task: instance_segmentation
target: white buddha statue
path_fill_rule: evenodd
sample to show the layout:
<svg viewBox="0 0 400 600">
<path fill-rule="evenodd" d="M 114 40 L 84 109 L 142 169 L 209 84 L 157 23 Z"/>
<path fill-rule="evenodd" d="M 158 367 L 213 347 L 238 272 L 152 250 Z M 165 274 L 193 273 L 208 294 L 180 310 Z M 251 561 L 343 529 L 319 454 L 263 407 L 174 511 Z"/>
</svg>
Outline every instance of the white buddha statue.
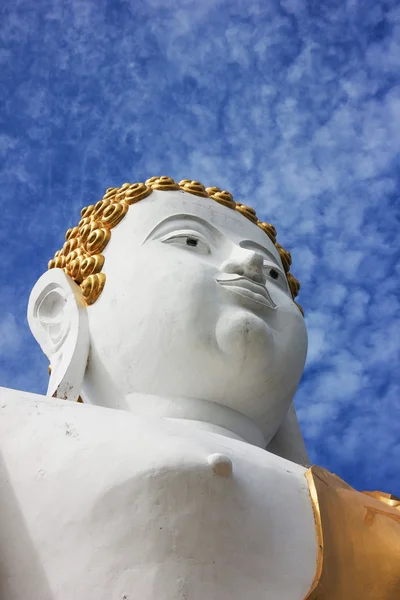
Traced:
<svg viewBox="0 0 400 600">
<path fill-rule="evenodd" d="M 67 232 L 66 241 L 32 291 L 27 315 L 32 332 L 52 364 L 47 397 L 3 389 L 1 398 L 0 589 L 0 600 L 262 600 L 393 600 L 400 597 L 400 515 L 396 498 L 378 493 L 362 494 L 322 469 L 310 468 L 292 401 L 304 367 L 308 340 L 301 309 L 293 300 L 300 286 L 289 272 L 291 257 L 276 241 L 273 225 L 259 222 L 253 209 L 235 202 L 229 193 L 184 179 L 179 185 L 167 176 L 108 190 L 101 202 L 83 209 L 80 224 Z"/>
</svg>

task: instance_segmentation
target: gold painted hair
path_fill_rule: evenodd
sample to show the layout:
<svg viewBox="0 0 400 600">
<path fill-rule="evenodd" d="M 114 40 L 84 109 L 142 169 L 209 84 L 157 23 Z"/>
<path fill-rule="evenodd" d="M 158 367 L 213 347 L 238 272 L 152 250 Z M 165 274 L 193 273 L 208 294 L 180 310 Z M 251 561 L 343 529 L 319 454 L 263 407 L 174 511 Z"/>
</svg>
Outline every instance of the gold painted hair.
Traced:
<svg viewBox="0 0 400 600">
<path fill-rule="evenodd" d="M 131 205 L 136 203 L 151 194 L 153 190 L 161 190 L 165 191 L 180 190 L 202 197 L 208 197 L 230 209 L 238 211 L 245 217 L 262 229 L 274 244 L 279 252 L 293 299 L 298 295 L 300 284 L 290 272 L 291 254 L 276 242 L 276 231 L 273 225 L 259 221 L 254 209 L 235 201 L 230 193 L 217 187 L 211 187 L 205 188 L 200 182 L 189 180 L 183 180 L 178 183 L 166 176 L 149 178 L 145 183 L 125 183 L 119 188 L 108 188 L 103 198 L 97 204 L 84 207 L 81 212 L 81 219 L 77 225 L 66 232 L 66 240 L 62 248 L 56 252 L 53 259 L 49 261 L 48 268 L 61 268 L 80 286 L 87 305 L 93 304 L 99 297 L 105 285 L 106 276 L 102 271 L 104 263 L 104 258 L 102 254 L 111 237 L 111 229 L 117 225 L 123 218 Z M 303 314 L 301 306 L 295 303 Z"/>
</svg>

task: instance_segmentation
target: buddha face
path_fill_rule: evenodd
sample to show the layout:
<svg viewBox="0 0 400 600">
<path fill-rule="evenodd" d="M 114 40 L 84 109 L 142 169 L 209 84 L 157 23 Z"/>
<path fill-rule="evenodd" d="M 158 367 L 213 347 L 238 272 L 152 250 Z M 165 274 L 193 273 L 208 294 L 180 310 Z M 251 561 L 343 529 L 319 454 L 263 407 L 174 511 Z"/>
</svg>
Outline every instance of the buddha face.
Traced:
<svg viewBox="0 0 400 600">
<path fill-rule="evenodd" d="M 210 199 L 197 197 L 182 191 L 166 192 L 154 191 L 149 197 L 132 206 L 122 221 L 113 231 L 111 240 L 104 252 L 107 281 L 99 300 L 87 310 L 90 334 L 90 354 L 84 381 L 84 398 L 100 404 L 113 405 L 111 396 L 124 397 L 137 393 L 170 397 L 197 398 L 219 403 L 244 414 L 261 425 L 267 438 L 274 434 L 293 397 L 304 367 L 307 342 L 304 320 L 292 299 L 278 252 L 264 232 L 236 211 L 230 210 Z"/>
</svg>

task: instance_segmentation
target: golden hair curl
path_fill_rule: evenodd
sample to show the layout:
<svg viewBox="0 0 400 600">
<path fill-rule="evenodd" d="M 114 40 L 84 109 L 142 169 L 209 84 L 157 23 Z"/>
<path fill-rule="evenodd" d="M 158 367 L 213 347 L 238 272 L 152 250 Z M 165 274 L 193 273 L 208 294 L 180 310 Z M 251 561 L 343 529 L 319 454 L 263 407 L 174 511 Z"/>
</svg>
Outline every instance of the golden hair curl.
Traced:
<svg viewBox="0 0 400 600">
<path fill-rule="evenodd" d="M 147 186 L 143 183 L 134 183 L 136 184 L 131 184 L 125 193 L 125 201 L 130 205 L 135 203 L 146 197 L 152 193 L 152 188 Z"/>
<path fill-rule="evenodd" d="M 93 304 L 99 297 L 103 289 L 105 284 L 106 278 L 105 274 L 101 273 L 92 274 L 85 278 L 81 284 L 82 292 L 86 302 L 89 305 Z"/>
<path fill-rule="evenodd" d="M 150 195 L 154 189 L 164 191 L 179 190 L 202 197 L 207 197 L 226 207 L 239 212 L 245 217 L 262 229 L 276 247 L 282 261 L 293 300 L 298 294 L 301 285 L 290 272 L 291 256 L 276 240 L 276 230 L 272 224 L 259 221 L 255 209 L 235 201 L 230 193 L 217 187 L 206 187 L 197 181 L 185 179 L 178 183 L 166 176 L 148 178 L 145 183 L 125 183 L 119 188 L 108 188 L 100 201 L 95 204 L 84 207 L 81 211 L 81 218 L 77 226 L 68 229 L 62 249 L 58 250 L 48 264 L 48 268 L 61 268 L 80 286 L 87 305 L 91 305 L 98 299 L 105 285 L 106 276 L 102 271 L 105 259 L 102 254 L 111 237 L 111 229 L 120 223 L 128 211 L 129 207 Z M 302 314 L 304 315 L 303 309 L 295 302 Z"/>
<path fill-rule="evenodd" d="M 276 239 L 277 233 L 275 228 L 272 224 L 264 222 L 260 222 L 258 219 L 257 224 L 268 236 L 275 246 L 276 243 Z"/>
<path fill-rule="evenodd" d="M 236 201 L 236 205 L 235 209 L 252 222 L 256 224 L 257 224 L 258 220 L 256 213 L 254 209 L 250 207 L 237 202 Z"/>
<path fill-rule="evenodd" d="M 210 187 L 205 189 L 206 190 L 210 198 L 223 205 L 229 208 L 234 209 L 236 208 L 236 203 L 233 198 L 232 194 L 231 194 L 225 190 L 221 190 L 220 188 L 216 187 Z"/>
<path fill-rule="evenodd" d="M 168 191 L 179 190 L 181 189 L 178 183 L 175 182 L 172 178 L 165 176 L 159 177 L 153 177 L 147 180 L 146 180 L 145 184 L 156 190 Z"/>
<path fill-rule="evenodd" d="M 205 188 L 200 182 L 192 180 L 180 180 L 179 185 L 182 190 L 198 196 L 204 197 L 208 197 L 208 194 Z"/>
</svg>

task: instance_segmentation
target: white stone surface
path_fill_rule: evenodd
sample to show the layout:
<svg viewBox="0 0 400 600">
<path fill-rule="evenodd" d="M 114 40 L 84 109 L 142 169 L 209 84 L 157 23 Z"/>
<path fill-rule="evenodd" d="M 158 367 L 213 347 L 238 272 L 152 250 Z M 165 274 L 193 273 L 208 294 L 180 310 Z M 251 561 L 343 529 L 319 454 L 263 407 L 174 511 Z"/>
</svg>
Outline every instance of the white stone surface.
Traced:
<svg viewBox="0 0 400 600">
<path fill-rule="evenodd" d="M 48 394 L 74 401 L 81 393 L 85 405 L 3 389 L 1 395 L 0 446 L 2 461 L 0 476 L 0 598 L 7 600 L 185 600 L 304 600 L 316 572 L 317 544 L 312 508 L 302 465 L 308 461 L 292 402 L 305 362 L 307 339 L 304 321 L 291 298 L 278 253 L 264 232 L 237 212 L 209 200 L 180 192 L 155 192 L 131 208 L 113 232 L 105 256 L 106 287 L 97 302 L 86 309 L 79 287 L 60 270 L 53 269 L 41 277 L 31 293 L 28 314 L 30 328 L 53 366 Z M 265 446 L 293 462 L 266 451 Z"/>
<path fill-rule="evenodd" d="M 188 422 L 141 417 L 121 411 L 60 401 L 22 392 L 2 389 L 0 431 L 2 462 L 0 473 L 0 540 L 1 560 L 0 597 L 5 600 L 133 600 L 261 600 L 304 600 L 315 573 L 317 549 L 312 509 L 303 468 L 247 443 L 200 429 Z"/>
<path fill-rule="evenodd" d="M 88 347 L 82 332 L 82 342 L 77 343 L 76 310 L 52 311 L 62 318 L 64 331 L 69 332 L 58 351 L 74 360 L 76 356 L 70 348 L 89 348 L 82 390 L 84 402 L 129 410 L 137 414 L 183 418 L 224 425 L 249 441 L 265 447 L 283 425 L 304 367 L 307 347 L 307 339 L 304 320 L 291 298 L 278 252 L 264 232 L 238 212 L 220 205 L 211 199 L 198 197 L 181 191 L 171 192 L 154 191 L 149 197 L 132 206 L 122 221 L 112 232 L 111 240 L 104 252 L 107 281 L 99 300 L 87 309 L 90 341 Z M 66 293 L 58 271 L 54 269 L 44 275 L 35 286 L 30 299 L 29 320 L 34 335 L 55 366 L 54 378 L 58 381 L 66 368 L 58 369 L 57 354 L 51 355 L 52 342 L 47 321 L 36 308 L 54 273 L 53 295 Z M 303 462 L 306 455 L 300 431 L 294 425 L 291 429 L 291 459 L 298 455 L 298 462 Z M 65 389 L 76 367 L 67 369 Z M 188 237 L 197 241 L 196 247 L 186 245 Z M 270 276 L 271 268 L 279 273 L 277 281 Z M 79 365 L 86 363 L 79 350 Z M 285 453 L 285 443 L 279 443 L 280 452 Z M 76 302 L 80 312 L 79 294 L 75 291 Z"/>
</svg>

